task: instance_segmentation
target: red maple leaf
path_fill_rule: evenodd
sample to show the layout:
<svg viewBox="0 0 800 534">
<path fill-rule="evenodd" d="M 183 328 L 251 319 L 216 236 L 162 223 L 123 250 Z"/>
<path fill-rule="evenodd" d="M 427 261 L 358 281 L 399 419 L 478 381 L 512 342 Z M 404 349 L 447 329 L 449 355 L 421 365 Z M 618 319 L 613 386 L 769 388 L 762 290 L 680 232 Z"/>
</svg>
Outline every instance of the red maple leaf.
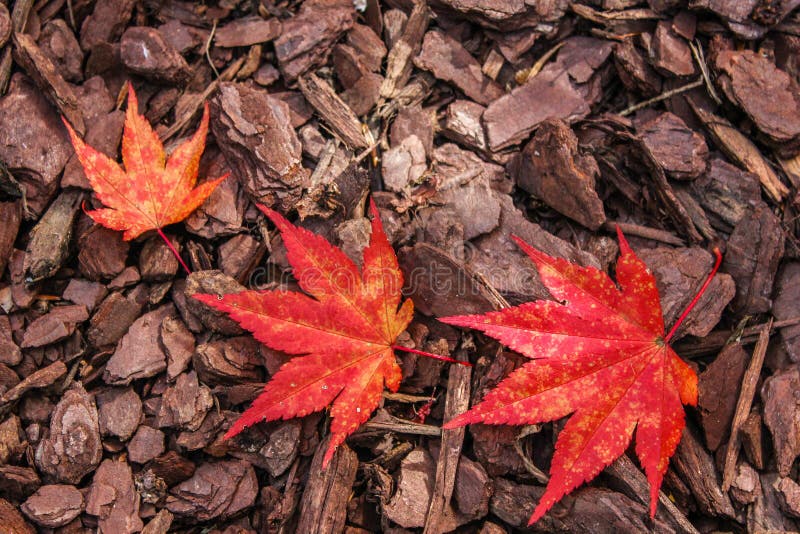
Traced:
<svg viewBox="0 0 800 534">
<path fill-rule="evenodd" d="M 524 425 L 556 420 L 572 414 L 557 439 L 549 483 L 530 520 L 530 525 L 543 516 L 558 500 L 578 486 L 591 479 L 625 451 L 636 428 L 636 452 L 650 484 L 650 515 L 655 513 L 659 489 L 670 459 L 680 440 L 685 425 L 683 404 L 697 404 L 697 374 L 667 345 L 678 323 L 665 338 L 663 319 L 655 279 L 618 230 L 621 255 L 615 268 L 620 290 L 604 272 L 548 256 L 515 237 L 516 242 L 536 264 L 542 281 L 557 301 L 537 301 L 483 315 L 457 316 L 439 319 L 448 324 L 478 329 L 531 359 L 490 391 L 480 403 L 443 426 L 451 428 L 473 423 Z M 717 250 L 717 265 L 679 323 L 702 294 L 722 258 Z"/>
<path fill-rule="evenodd" d="M 272 221 L 281 233 L 295 277 L 304 293 L 285 291 L 248 291 L 220 296 L 197 294 L 195 298 L 216 309 L 227 313 L 258 340 L 271 348 L 300 356 L 289 361 L 273 376 L 260 395 L 227 432 L 227 439 L 258 422 L 297 417 L 321 410 L 332 403 L 331 439 L 322 465 L 327 465 L 336 448 L 369 417 L 378 404 L 385 386 L 392 391 L 397 391 L 402 375 L 393 351 L 393 344 L 413 317 L 413 303 L 408 299 L 400 305 L 403 280 L 395 254 L 385 234 L 375 206 L 371 203 L 372 231 L 369 245 L 364 250 L 361 271 L 341 250 L 309 231 L 294 226 L 278 213 L 263 206 L 258 206 Z"/>
<path fill-rule="evenodd" d="M 97 197 L 107 208 L 86 212 L 94 221 L 106 227 L 124 232 L 123 239 L 130 240 L 149 230 L 156 229 L 171 248 L 171 244 L 160 229 L 165 226 L 181 221 L 199 207 L 227 175 L 204 183 L 195 188 L 200 158 L 204 149 L 208 126 L 208 108 L 206 104 L 200 126 L 191 139 L 178 146 L 167 159 L 163 144 L 144 116 L 138 114 L 138 103 L 133 87 L 128 85 L 128 103 L 122 141 L 123 170 L 117 162 L 83 142 L 64 118 L 64 123 L 68 129 L 76 154 Z"/>
</svg>

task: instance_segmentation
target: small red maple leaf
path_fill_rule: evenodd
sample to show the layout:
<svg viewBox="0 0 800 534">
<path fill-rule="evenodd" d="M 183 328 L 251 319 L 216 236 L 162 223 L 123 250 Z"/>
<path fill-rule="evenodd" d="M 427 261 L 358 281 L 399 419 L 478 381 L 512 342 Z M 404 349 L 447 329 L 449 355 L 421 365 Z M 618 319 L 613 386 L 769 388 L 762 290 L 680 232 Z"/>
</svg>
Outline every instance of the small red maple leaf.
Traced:
<svg viewBox="0 0 800 534">
<path fill-rule="evenodd" d="M 163 144 L 144 116 L 138 113 L 138 103 L 133 87 L 128 85 L 128 103 L 122 141 L 123 170 L 117 162 L 83 142 L 65 119 L 64 120 L 77 156 L 98 199 L 108 208 L 86 212 L 94 221 L 113 230 L 124 231 L 123 239 L 130 240 L 149 230 L 156 229 L 172 250 L 172 246 L 161 230 L 165 226 L 182 221 L 203 203 L 227 174 L 217 179 L 208 181 L 194 188 L 208 129 L 208 108 L 206 104 L 200 126 L 191 139 L 178 146 L 167 159 Z"/>
<path fill-rule="evenodd" d="M 246 291 L 221 296 L 198 294 L 193 297 L 216 309 L 227 313 L 258 340 L 273 349 L 299 355 L 285 364 L 266 385 L 262 393 L 227 432 L 226 438 L 233 437 L 245 428 L 258 422 L 297 417 L 321 410 L 332 403 L 331 438 L 323 462 L 325 467 L 339 445 L 369 417 L 378 404 L 385 386 L 393 392 L 398 390 L 402 375 L 393 351 L 393 344 L 413 317 L 413 304 L 410 299 L 401 304 L 402 274 L 393 250 L 385 234 L 376 207 L 371 202 L 372 230 L 369 245 L 364 249 L 362 271 L 342 251 L 319 236 L 293 225 L 277 212 L 259 205 L 259 209 L 269 217 L 281 233 L 295 277 L 304 293 L 285 291 Z"/>
<path fill-rule="evenodd" d="M 636 453 L 646 473 L 651 490 L 650 511 L 654 516 L 661 482 L 685 426 L 683 404 L 697 405 L 697 374 L 667 345 L 674 331 L 708 285 L 722 258 L 717 249 L 717 267 L 666 338 L 656 281 L 618 230 L 621 255 L 615 268 L 620 290 L 604 272 L 546 255 L 515 237 L 517 243 L 536 265 L 543 283 L 557 301 L 537 301 L 483 315 L 446 317 L 439 320 L 448 324 L 477 329 L 533 360 L 513 372 L 472 409 L 443 425 L 446 429 L 473 423 L 522 425 L 551 421 L 573 414 L 558 437 L 552 462 L 550 481 L 529 522 L 535 523 L 562 497 L 597 474 L 625 451 L 636 428 Z"/>
</svg>

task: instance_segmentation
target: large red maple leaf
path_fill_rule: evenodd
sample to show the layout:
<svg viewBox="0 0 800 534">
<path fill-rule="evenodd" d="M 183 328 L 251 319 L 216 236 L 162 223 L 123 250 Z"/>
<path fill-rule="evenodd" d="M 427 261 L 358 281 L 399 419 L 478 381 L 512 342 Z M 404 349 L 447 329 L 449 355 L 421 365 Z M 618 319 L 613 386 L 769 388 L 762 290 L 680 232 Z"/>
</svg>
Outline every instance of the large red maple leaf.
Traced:
<svg viewBox="0 0 800 534">
<path fill-rule="evenodd" d="M 195 298 L 216 309 L 227 313 L 258 340 L 271 348 L 300 356 L 289 361 L 273 376 L 260 395 L 227 432 L 226 437 L 231 437 L 257 422 L 297 417 L 321 410 L 332 403 L 331 439 L 323 461 L 325 466 L 339 445 L 369 417 L 378 404 L 385 386 L 397 392 L 402 376 L 392 345 L 413 317 L 413 304 L 410 299 L 401 304 L 402 277 L 395 254 L 385 234 L 375 206 L 371 203 L 372 231 L 369 245 L 364 249 L 362 271 L 339 249 L 313 233 L 294 226 L 278 213 L 263 206 L 258 206 L 272 221 L 281 233 L 295 277 L 304 293 L 287 291 L 248 291 L 220 296 L 197 294 Z"/>
<path fill-rule="evenodd" d="M 193 136 L 174 150 L 168 159 L 161 141 L 144 116 L 138 114 L 138 103 L 133 87 L 128 85 L 128 103 L 122 141 L 123 170 L 116 161 L 84 143 L 65 119 L 64 123 L 68 129 L 76 154 L 97 197 L 107 207 L 87 212 L 94 221 L 106 227 L 124 232 L 123 239 L 130 240 L 149 230 L 158 230 L 168 245 L 173 248 L 161 230 L 165 226 L 182 221 L 204 202 L 226 175 L 195 187 L 200 159 L 204 148 L 208 127 L 208 106 L 206 105 L 200 126 Z"/>
<path fill-rule="evenodd" d="M 697 374 L 669 347 L 665 331 L 656 280 L 629 246 L 622 233 L 618 231 L 621 254 L 615 269 L 620 290 L 605 273 L 592 267 L 583 267 L 546 255 L 515 237 L 517 243 L 536 265 L 543 283 L 557 301 L 537 301 L 483 315 L 457 316 L 439 319 L 448 324 L 478 329 L 531 359 L 487 394 L 481 403 L 443 426 L 451 428 L 473 423 L 522 425 L 551 421 L 573 414 L 557 438 L 549 483 L 531 518 L 531 524 L 540 519 L 563 496 L 590 479 L 625 452 L 636 428 L 636 452 L 650 484 L 650 512 L 654 515 L 661 482 L 685 427 L 683 404 L 697 404 Z"/>
</svg>

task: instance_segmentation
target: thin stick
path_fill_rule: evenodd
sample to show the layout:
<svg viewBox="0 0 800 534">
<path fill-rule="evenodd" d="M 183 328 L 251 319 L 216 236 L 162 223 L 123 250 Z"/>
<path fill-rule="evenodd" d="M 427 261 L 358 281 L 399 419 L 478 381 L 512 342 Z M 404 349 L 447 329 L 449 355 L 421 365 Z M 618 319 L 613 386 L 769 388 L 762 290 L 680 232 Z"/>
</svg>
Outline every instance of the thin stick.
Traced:
<svg viewBox="0 0 800 534">
<path fill-rule="evenodd" d="M 695 306 L 708 287 L 719 268 L 722 260 L 722 255 L 718 247 L 714 247 L 713 251 L 716 257 L 716 261 L 714 266 L 710 273 L 698 292 L 679 317 L 665 338 L 665 342 L 668 343 L 684 320 Z"/>
<path fill-rule="evenodd" d="M 191 271 L 181 257 L 179 253 L 172 244 L 171 242 L 163 232 L 161 228 L 157 228 L 158 233 L 167 245 L 168 247 L 184 269 L 187 275 L 192 275 Z"/>
<path fill-rule="evenodd" d="M 391 346 L 392 349 L 406 352 L 420 355 L 435 359 L 452 363 L 455 363 L 469 367 L 473 365 L 468 362 L 462 361 L 445 356 L 439 355 L 410 348 L 396 345 Z"/>
<path fill-rule="evenodd" d="M 215 34 L 217 27 L 218 20 L 214 19 L 212 28 L 204 47 L 204 54 L 206 58 L 208 63 L 212 69 L 214 73 L 217 80 L 220 78 L 220 74 L 214 64 L 210 55 L 210 46 Z"/>
<path fill-rule="evenodd" d="M 704 82 L 702 76 L 700 79 L 680 87 L 670 90 L 652 98 L 631 106 L 620 112 L 619 115 L 623 117 L 650 105 L 670 98 L 674 96 L 693 89 L 703 86 Z"/>
<path fill-rule="evenodd" d="M 754 395 L 763 364 L 773 323 L 771 319 L 768 323 L 763 325 L 748 367 L 743 378 L 739 396 L 731 427 L 730 437 L 727 446 L 723 471 L 722 491 L 728 491 L 733 481 L 740 443 L 740 428 L 749 415 L 752 405 Z"/>
</svg>

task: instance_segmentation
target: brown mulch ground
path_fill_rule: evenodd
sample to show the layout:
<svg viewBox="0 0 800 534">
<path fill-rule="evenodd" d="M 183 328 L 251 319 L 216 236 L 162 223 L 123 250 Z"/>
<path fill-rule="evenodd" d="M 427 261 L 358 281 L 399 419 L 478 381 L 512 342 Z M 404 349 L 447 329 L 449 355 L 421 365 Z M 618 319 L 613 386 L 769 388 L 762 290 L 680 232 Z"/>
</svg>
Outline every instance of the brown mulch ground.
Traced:
<svg viewBox="0 0 800 534">
<path fill-rule="evenodd" d="M 84 533 L 419 532 L 733 532 L 800 531 L 800 489 L 796 459 L 800 453 L 800 262 L 796 228 L 800 166 L 800 15 L 797 0 L 549 0 L 430 0 L 258 0 L 203 3 L 147 0 L 0 0 L 0 416 L 0 532 Z M 614 225 L 618 223 L 658 279 L 666 322 L 673 323 L 713 265 L 712 246 L 726 252 L 722 270 L 679 333 L 675 348 L 700 374 L 700 406 L 687 410 L 688 428 L 668 471 L 656 519 L 648 517 L 646 481 L 633 460 L 623 457 L 530 528 L 525 527 L 543 488 L 560 422 L 534 427 L 472 426 L 464 433 L 439 431 L 440 422 L 478 400 L 524 359 L 487 339 L 436 322 L 435 316 L 477 313 L 548 296 L 531 264 L 509 239 L 512 233 L 550 254 L 607 270 L 617 255 Z M 327 415 L 259 425 L 229 442 L 221 436 L 287 357 L 263 347 L 230 321 L 222 320 L 186 296 L 195 292 L 276 287 L 289 279 L 284 247 L 254 203 L 269 204 L 358 258 L 370 232 L 363 205 L 368 194 L 376 200 L 418 311 L 402 344 L 471 360 L 473 370 L 399 353 L 405 381 L 322 472 Z M 166 230 L 195 272 L 189 278 L 153 233 L 131 242 L 93 223 L 80 208 L 97 205 L 60 120 L 63 115 L 94 147 L 118 157 L 126 82 L 133 82 L 143 111 L 170 149 L 195 130 L 204 101 L 211 105 L 211 131 L 200 177 L 232 174 L 195 214 Z"/>
</svg>

